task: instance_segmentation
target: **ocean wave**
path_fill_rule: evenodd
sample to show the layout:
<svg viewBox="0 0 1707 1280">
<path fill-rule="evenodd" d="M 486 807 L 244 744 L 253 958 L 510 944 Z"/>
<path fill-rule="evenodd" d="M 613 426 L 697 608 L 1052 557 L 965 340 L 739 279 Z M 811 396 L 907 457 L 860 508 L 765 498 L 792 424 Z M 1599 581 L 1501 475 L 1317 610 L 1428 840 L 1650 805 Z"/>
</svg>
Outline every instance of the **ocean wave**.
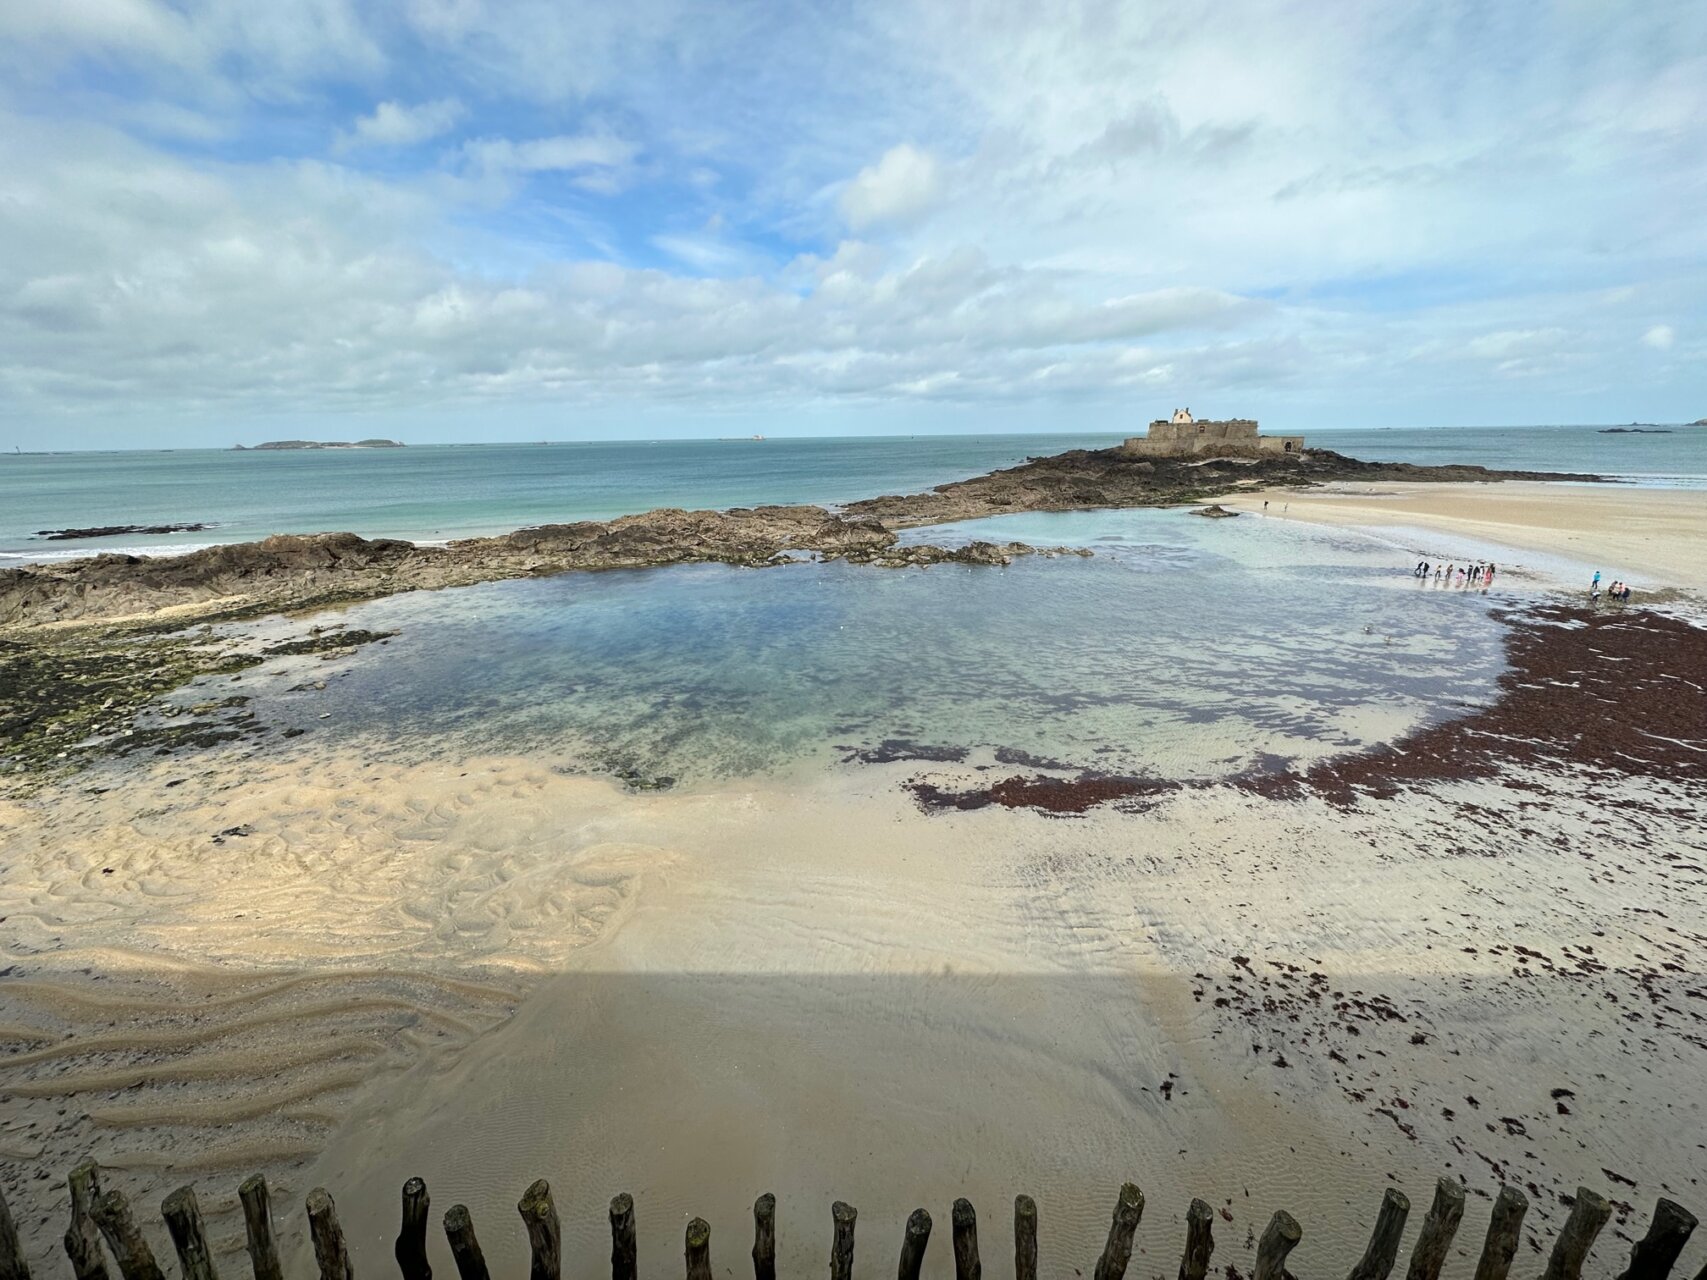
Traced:
<svg viewBox="0 0 1707 1280">
<path fill-rule="evenodd" d="M 46 548 L 12 549 L 0 550 L 0 563 L 9 564 L 36 563 L 54 563 L 87 558 L 103 554 L 145 557 L 161 557 L 183 555 L 209 547 L 228 544 L 233 539 L 222 539 L 213 541 L 144 545 L 95 545 L 93 541 L 79 546 Z"/>
</svg>

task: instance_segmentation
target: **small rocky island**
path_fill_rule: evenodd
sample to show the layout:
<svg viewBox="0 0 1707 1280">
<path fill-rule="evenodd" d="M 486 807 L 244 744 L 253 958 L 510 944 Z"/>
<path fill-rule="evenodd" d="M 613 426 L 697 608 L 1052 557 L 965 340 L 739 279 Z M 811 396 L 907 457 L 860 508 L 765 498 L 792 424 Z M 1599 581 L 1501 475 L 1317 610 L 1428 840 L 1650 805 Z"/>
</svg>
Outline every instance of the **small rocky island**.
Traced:
<svg viewBox="0 0 1707 1280">
<path fill-rule="evenodd" d="M 232 446 L 234 451 L 332 450 L 395 448 L 405 447 L 401 441 L 375 438 L 352 442 L 331 441 L 286 440 L 265 442 L 251 448 L 240 444 Z"/>
</svg>

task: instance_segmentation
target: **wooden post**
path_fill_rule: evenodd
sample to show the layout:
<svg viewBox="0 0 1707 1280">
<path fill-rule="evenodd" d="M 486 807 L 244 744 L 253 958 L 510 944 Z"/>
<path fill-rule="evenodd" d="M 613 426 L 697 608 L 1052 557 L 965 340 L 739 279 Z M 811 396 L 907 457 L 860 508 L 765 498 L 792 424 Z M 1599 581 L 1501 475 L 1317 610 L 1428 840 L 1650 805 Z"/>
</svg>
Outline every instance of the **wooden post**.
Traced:
<svg viewBox="0 0 1707 1280">
<path fill-rule="evenodd" d="M 776 1199 L 773 1193 L 765 1193 L 758 1197 L 754 1204 L 754 1243 L 752 1251 L 755 1280 L 775 1280 L 775 1211 Z"/>
<path fill-rule="evenodd" d="M 1473 1280 L 1505 1280 L 1521 1241 L 1521 1227 L 1529 1203 L 1523 1192 L 1509 1183 L 1502 1187 L 1495 1200 L 1483 1249 Z"/>
<path fill-rule="evenodd" d="M 1604 1197 L 1585 1187 L 1579 1187 L 1571 1213 L 1552 1251 L 1542 1280 L 1578 1280 L 1584 1262 L 1597 1236 L 1611 1215 L 1611 1205 Z"/>
<path fill-rule="evenodd" d="M 921 1267 L 932 1229 L 932 1218 L 923 1207 L 913 1210 L 907 1222 L 898 1267 L 898 1280 L 919 1280 Z"/>
<path fill-rule="evenodd" d="M 1032 1197 L 1022 1194 L 1016 1196 L 1014 1210 L 1015 1266 L 1015 1280 L 1037 1280 L 1037 1207 Z"/>
<path fill-rule="evenodd" d="M 1644 1238 L 1633 1246 L 1630 1264 L 1617 1280 L 1666 1280 L 1698 1222 L 1696 1216 L 1672 1200 L 1662 1197 L 1657 1202 L 1653 1219 Z"/>
<path fill-rule="evenodd" d="M 685 1238 L 686 1280 L 713 1280 L 709 1254 L 709 1243 L 710 1231 L 709 1224 L 702 1218 L 696 1217 L 687 1224 Z"/>
<path fill-rule="evenodd" d="M 2 1191 L 0 1191 L 0 1280 L 30 1280 L 30 1276 L 14 1221 Z"/>
<path fill-rule="evenodd" d="M 633 1199 L 628 1193 L 620 1193 L 611 1199 L 608 1210 L 612 1241 L 611 1264 L 612 1280 L 637 1280 L 637 1242 Z"/>
<path fill-rule="evenodd" d="M 322 1280 L 353 1280 L 354 1272 L 332 1198 L 324 1188 L 318 1187 L 311 1190 L 306 1198 L 306 1205 L 312 1242 Z"/>
<path fill-rule="evenodd" d="M 431 1201 L 423 1179 L 411 1176 L 403 1185 L 401 1193 L 401 1218 L 400 1231 L 394 1245 L 394 1255 L 404 1280 L 432 1280 L 432 1270 L 426 1254 L 427 1217 Z"/>
<path fill-rule="evenodd" d="M 1302 1237 L 1301 1227 L 1285 1209 L 1275 1213 L 1260 1239 L 1252 1280 L 1283 1280 L 1287 1275 L 1285 1264 L 1286 1258 Z"/>
<path fill-rule="evenodd" d="M 1212 1225 L 1215 1211 L 1201 1198 L 1194 1198 L 1189 1206 L 1187 1216 L 1188 1236 L 1178 1275 L 1179 1280 L 1204 1280 L 1214 1248 Z"/>
<path fill-rule="evenodd" d="M 445 1215 L 444 1228 L 461 1280 L 490 1280 L 489 1271 L 475 1233 L 470 1212 L 466 1205 L 456 1204 Z"/>
<path fill-rule="evenodd" d="M 538 1179 L 528 1187 L 518 1204 L 518 1211 L 527 1227 L 531 1252 L 530 1280 L 561 1280 L 561 1229 L 548 1182 L 544 1179 Z"/>
<path fill-rule="evenodd" d="M 270 1195 L 264 1176 L 254 1173 L 241 1184 L 238 1192 L 245 1220 L 248 1253 L 251 1260 L 254 1280 L 282 1280 L 282 1272 L 271 1218 Z"/>
<path fill-rule="evenodd" d="M 135 1222 L 125 1197 L 118 1190 L 107 1190 L 94 1199 L 91 1211 L 125 1280 L 165 1280 L 150 1247 Z"/>
<path fill-rule="evenodd" d="M 1395 1188 L 1389 1188 L 1384 1193 L 1376 1224 L 1373 1229 L 1369 1243 L 1362 1257 L 1349 1274 L 1348 1280 L 1386 1280 L 1395 1263 L 1410 1208 L 1409 1198 Z"/>
<path fill-rule="evenodd" d="M 109 1280 L 99 1230 L 91 1214 L 92 1201 L 100 1194 L 98 1165 L 89 1159 L 74 1168 L 68 1179 L 71 1203 L 71 1221 L 64 1237 L 64 1246 L 72 1264 L 75 1280 Z"/>
<path fill-rule="evenodd" d="M 1459 1183 L 1441 1177 L 1437 1182 L 1433 1201 L 1415 1243 L 1407 1272 L 1407 1280 L 1437 1280 L 1454 1236 L 1462 1218 L 1465 1206 L 1465 1194 Z"/>
<path fill-rule="evenodd" d="M 206 1239 L 204 1227 L 193 1187 L 186 1185 L 169 1194 L 162 1203 L 162 1214 L 179 1260 L 184 1280 L 219 1280 Z"/>
<path fill-rule="evenodd" d="M 1118 1197 L 1105 1247 L 1095 1267 L 1094 1280 L 1122 1280 L 1131 1256 L 1133 1236 L 1141 1218 L 1144 1205 L 1144 1195 L 1135 1184 L 1129 1182 L 1122 1185 Z"/>
<path fill-rule="evenodd" d="M 851 1280 L 853 1265 L 857 1209 L 839 1200 L 832 1203 L 833 1237 L 830 1270 L 831 1280 Z"/>
<path fill-rule="evenodd" d="M 952 1206 L 951 1219 L 951 1237 L 955 1266 L 956 1280 L 981 1280 L 981 1263 L 978 1246 L 975 1209 L 966 1198 L 957 1198 Z"/>
</svg>

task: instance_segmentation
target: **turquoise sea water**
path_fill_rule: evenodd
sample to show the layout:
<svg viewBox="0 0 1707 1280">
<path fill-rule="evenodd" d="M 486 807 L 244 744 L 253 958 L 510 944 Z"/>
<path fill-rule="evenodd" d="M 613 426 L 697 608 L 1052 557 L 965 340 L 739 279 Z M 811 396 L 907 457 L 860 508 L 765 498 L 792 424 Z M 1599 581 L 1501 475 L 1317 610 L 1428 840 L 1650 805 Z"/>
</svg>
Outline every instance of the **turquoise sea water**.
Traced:
<svg viewBox="0 0 1707 1280">
<path fill-rule="evenodd" d="M 366 535 L 432 540 L 506 531 L 526 524 L 606 517 L 660 506 L 721 507 L 772 502 L 833 502 L 921 489 L 1069 448 L 1108 446 L 1118 435 L 1043 435 L 890 437 L 412 447 L 399 450 L 332 452 L 187 451 L 0 455 L 0 561 L 86 555 L 98 550 L 165 551 L 284 532 L 347 530 Z M 1680 427 L 1665 435 L 1606 435 L 1591 427 L 1334 431 L 1310 436 L 1311 442 L 1364 458 L 1598 472 L 1652 485 L 1707 488 L 1707 429 Z M 55 543 L 39 540 L 36 531 L 55 528 L 193 522 L 211 524 L 207 532 Z"/>
<path fill-rule="evenodd" d="M 372 753 L 524 752 L 578 770 L 681 785 L 820 767 L 890 741 L 1035 757 L 1106 770 L 1207 778 L 1360 747 L 1484 700 L 1501 665 L 1500 625 L 1490 611 L 1500 597 L 1419 586 L 1381 545 L 1356 535 L 1257 516 L 1212 522 L 1173 510 L 1006 516 L 916 536 L 1017 538 L 1094 547 L 1092 558 L 1022 559 L 1005 569 L 945 565 L 914 571 L 803 562 L 759 570 L 710 565 L 564 576 L 394 597 L 339 611 L 338 621 L 400 634 L 335 666 L 313 658 L 276 661 L 243 677 L 262 723 Z M 226 684 L 186 691 L 187 702 L 233 690 Z"/>
</svg>

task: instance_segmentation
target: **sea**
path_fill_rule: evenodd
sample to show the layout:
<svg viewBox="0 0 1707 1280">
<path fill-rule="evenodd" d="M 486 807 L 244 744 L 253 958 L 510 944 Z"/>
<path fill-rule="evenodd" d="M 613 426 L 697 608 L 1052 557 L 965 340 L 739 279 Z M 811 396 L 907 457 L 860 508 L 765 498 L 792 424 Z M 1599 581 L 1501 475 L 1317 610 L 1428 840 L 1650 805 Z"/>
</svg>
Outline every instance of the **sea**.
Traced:
<svg viewBox="0 0 1707 1280">
<path fill-rule="evenodd" d="M 0 454 L 0 564 L 69 558 L 101 552 L 165 554 L 281 533 L 348 531 L 367 536 L 436 541 L 498 533 L 533 524 L 604 518 L 660 507 L 717 508 L 768 503 L 840 503 L 888 493 L 913 492 L 1066 449 L 1108 447 L 1119 434 L 1020 434 L 410 446 L 399 449 L 332 451 L 177 450 Z M 1646 487 L 1707 488 L 1707 429 L 1682 426 L 1616 434 L 1591 426 L 1321 431 L 1309 442 L 1365 459 L 1595 473 Z M 200 532 L 50 542 L 43 531 L 106 526 L 202 524 Z"/>
</svg>

